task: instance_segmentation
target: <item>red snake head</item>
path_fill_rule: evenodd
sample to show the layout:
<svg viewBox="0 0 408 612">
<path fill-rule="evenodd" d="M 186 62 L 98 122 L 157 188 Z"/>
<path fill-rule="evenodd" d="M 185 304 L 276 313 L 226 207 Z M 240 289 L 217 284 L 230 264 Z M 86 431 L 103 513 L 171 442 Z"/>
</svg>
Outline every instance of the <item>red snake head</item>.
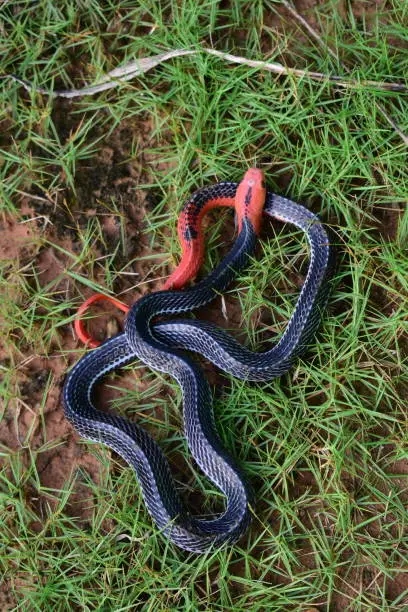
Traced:
<svg viewBox="0 0 408 612">
<path fill-rule="evenodd" d="M 179 289 L 184 287 L 186 283 L 195 277 L 202 263 L 204 252 L 204 238 L 202 228 L 202 220 L 207 211 L 218 206 L 227 206 L 234 207 L 236 212 L 239 231 L 241 231 L 243 219 L 248 219 L 257 235 L 259 232 L 266 194 L 263 171 L 252 167 L 246 173 L 237 188 L 235 196 L 216 191 L 204 201 L 192 198 L 188 202 L 179 216 L 178 233 L 183 252 L 182 258 L 176 269 L 167 280 L 163 288 L 164 290 Z"/>
<path fill-rule="evenodd" d="M 259 234 L 266 194 L 266 190 L 263 171 L 256 168 L 250 168 L 245 174 L 237 189 L 235 197 L 235 208 L 238 218 L 238 231 L 240 231 L 243 219 L 250 220 L 256 233 Z"/>
</svg>

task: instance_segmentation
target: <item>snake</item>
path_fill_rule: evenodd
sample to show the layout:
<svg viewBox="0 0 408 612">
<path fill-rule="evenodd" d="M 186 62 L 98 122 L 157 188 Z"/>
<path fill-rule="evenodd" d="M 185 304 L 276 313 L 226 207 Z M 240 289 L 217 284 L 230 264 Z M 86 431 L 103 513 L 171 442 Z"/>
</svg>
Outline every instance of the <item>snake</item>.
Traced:
<svg viewBox="0 0 408 612">
<path fill-rule="evenodd" d="M 262 170 L 250 168 L 240 183 L 222 182 L 199 189 L 191 196 L 180 216 L 178 229 L 183 248 L 182 262 L 167 282 L 164 289 L 144 296 L 134 303 L 127 314 L 124 331 L 109 339 L 80 359 L 67 376 L 63 391 L 65 416 L 81 436 L 106 445 L 118 453 L 135 471 L 147 508 L 157 527 L 173 544 L 189 552 L 206 553 L 238 541 L 250 524 L 254 495 L 240 467 L 225 449 L 218 434 L 213 412 L 212 392 L 201 369 L 185 350 L 202 355 L 225 372 L 244 380 L 269 380 L 288 371 L 294 360 L 306 350 L 318 327 L 328 299 L 335 263 L 334 251 L 325 228 L 316 215 L 303 206 L 266 190 Z M 310 258 L 308 272 L 291 317 L 278 343 L 268 351 L 261 353 L 251 352 L 226 333 L 207 322 L 189 319 L 161 319 L 165 317 L 190 312 L 208 304 L 229 286 L 240 271 L 244 270 L 254 252 L 260 228 L 262 213 L 304 231 L 309 244 Z M 100 411 L 94 404 L 92 395 L 96 384 L 108 373 L 138 359 L 154 369 L 168 374 L 178 382 L 183 396 L 184 433 L 192 456 L 203 472 L 225 497 L 225 509 L 220 515 L 209 518 L 193 514 L 184 503 L 163 452 L 152 436 L 136 423 L 118 415 Z M 204 214 L 215 206 L 235 206 L 238 225 L 237 237 L 229 252 L 208 276 L 184 290 L 179 290 L 199 269 L 203 252 L 201 224 Z"/>
</svg>

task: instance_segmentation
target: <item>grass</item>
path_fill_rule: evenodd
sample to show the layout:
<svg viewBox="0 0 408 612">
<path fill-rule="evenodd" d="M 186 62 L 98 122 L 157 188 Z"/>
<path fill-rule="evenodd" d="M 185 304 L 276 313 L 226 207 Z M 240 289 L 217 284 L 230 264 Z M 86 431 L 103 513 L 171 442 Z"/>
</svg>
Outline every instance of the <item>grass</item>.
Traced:
<svg viewBox="0 0 408 612">
<path fill-rule="evenodd" d="M 31 229 L 25 250 L 6 252 L 1 265 L 2 374 L 3 424 L 20 432 L 18 445 L 1 438 L 0 494 L 2 607 L 18 610 L 309 610 L 405 610 L 408 603 L 406 572 L 406 468 L 406 307 L 408 264 L 405 249 L 408 236 L 406 147 L 373 104 L 379 102 L 407 134 L 408 130 L 406 95 L 360 89 L 339 91 L 326 84 L 276 76 L 226 64 L 211 56 L 175 60 L 113 91 L 68 103 L 25 92 L 11 81 L 0 81 L 1 112 L 0 205 L 6 234 L 11 220 L 27 221 L 26 202 L 43 218 L 27 222 Z M 250 164 L 264 168 L 270 189 L 306 203 L 333 228 L 343 252 L 333 295 L 317 343 L 287 376 L 258 386 L 231 379 L 216 395 L 216 419 L 225 445 L 238 459 L 258 492 L 252 528 L 234 548 L 196 557 L 177 550 L 158 533 L 146 511 L 133 472 L 104 447 L 82 441 L 75 442 L 100 468 L 97 482 L 83 467 L 59 486 L 46 481 L 39 467 L 68 445 L 68 429 L 50 436 L 47 397 L 58 389 L 65 369 L 84 352 L 72 343 L 71 319 L 83 296 L 100 289 L 134 298 L 177 260 L 176 220 L 182 202 L 195 188 L 219 180 L 238 180 Z M 6 2 L 0 9 L 2 70 L 50 87 L 81 86 L 127 59 L 202 42 L 255 58 L 264 57 L 317 71 L 341 74 L 343 69 L 282 15 L 278 2 L 206 1 L 56 3 L 45 0 L 37 2 Z M 404 80 L 407 73 L 406 32 L 408 5 L 394 0 L 374 14 L 368 5 L 340 10 L 346 4 L 328 0 L 305 13 L 357 79 Z M 227 312 L 242 308 L 242 324 L 254 346 L 282 329 L 292 309 L 307 250 L 300 237 L 277 227 L 228 297 Z M 177 469 L 179 455 L 187 455 L 181 427 L 179 390 L 171 380 L 136 367 L 109 382 L 122 393 L 110 406 L 153 429 Z M 195 468 L 179 467 L 178 476 L 203 498 L 203 509 L 210 512 L 215 492 Z M 152 200 L 144 209 L 143 234 L 129 235 L 129 206 L 144 194 Z M 208 267 L 212 266 L 224 241 L 221 228 L 231 218 L 226 215 L 208 232 Z M 27 387 L 36 358 L 45 363 L 46 377 L 30 395 Z M 106 237 L 104 219 L 115 217 L 123 227 L 115 244 Z M 137 178 L 129 193 L 116 186 L 115 179 L 128 176 L 131 168 Z M 44 280 L 43 253 L 52 253 L 54 274 Z M 71 501 L 80 485 L 82 498 L 75 515 Z M 111 146 L 116 157 L 104 165 L 101 153 Z M 26 410 L 36 416 L 27 427 L 20 421 Z M 141 277 L 133 276 L 139 258 L 144 267 Z M 88 507 L 87 520 L 77 518 Z"/>
</svg>

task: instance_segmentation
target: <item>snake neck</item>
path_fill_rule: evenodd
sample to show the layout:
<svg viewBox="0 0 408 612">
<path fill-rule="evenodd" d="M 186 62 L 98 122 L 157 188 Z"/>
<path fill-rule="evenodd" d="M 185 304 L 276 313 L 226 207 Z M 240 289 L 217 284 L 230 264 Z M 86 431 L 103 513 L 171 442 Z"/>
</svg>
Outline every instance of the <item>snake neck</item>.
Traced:
<svg viewBox="0 0 408 612">
<path fill-rule="evenodd" d="M 153 318 L 161 315 L 181 313 L 191 311 L 207 304 L 228 287 L 234 279 L 237 273 L 245 267 L 256 246 L 257 235 L 250 220 L 245 218 L 242 223 L 242 228 L 233 246 L 229 252 L 212 272 L 205 278 L 192 287 L 183 291 L 160 291 L 146 296 L 137 301 L 129 311 L 125 324 L 125 332 L 128 336 L 132 345 L 132 339 L 136 339 L 151 343 L 154 338 L 149 328 Z"/>
</svg>

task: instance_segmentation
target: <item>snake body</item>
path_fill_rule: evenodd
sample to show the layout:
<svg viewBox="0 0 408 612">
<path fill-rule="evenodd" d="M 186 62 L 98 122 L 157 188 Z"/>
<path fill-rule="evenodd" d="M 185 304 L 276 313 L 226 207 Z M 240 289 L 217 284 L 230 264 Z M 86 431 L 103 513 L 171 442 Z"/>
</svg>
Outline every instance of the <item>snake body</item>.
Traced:
<svg viewBox="0 0 408 612">
<path fill-rule="evenodd" d="M 83 437 L 106 444 L 118 453 L 134 468 L 141 486 L 146 505 L 156 524 L 171 541 L 183 549 L 195 552 L 205 552 L 226 542 L 233 543 L 243 534 L 249 522 L 251 495 L 239 468 L 224 449 L 217 433 L 213 415 L 211 391 L 199 368 L 181 349 L 187 349 L 202 354 L 223 370 L 243 379 L 264 380 L 280 375 L 288 370 L 296 357 L 304 351 L 318 326 L 322 309 L 326 305 L 333 266 L 333 253 L 325 230 L 315 215 L 303 207 L 272 193 L 266 193 L 264 212 L 274 218 L 294 224 L 305 232 L 310 246 L 310 263 L 308 273 L 290 321 L 278 344 L 266 353 L 257 354 L 247 350 L 224 332 L 206 323 L 189 320 L 155 321 L 160 316 L 189 312 L 207 304 L 228 287 L 238 272 L 245 268 L 256 244 L 258 227 L 259 211 L 251 210 L 253 191 L 248 191 L 244 197 L 245 206 L 239 219 L 239 234 L 231 250 L 210 275 L 185 291 L 164 290 L 145 296 L 136 302 L 129 311 L 124 331 L 83 357 L 70 372 L 64 385 L 64 404 L 66 416 Z M 168 373 L 178 381 L 183 393 L 185 435 L 192 455 L 202 470 L 226 497 L 226 510 L 215 519 L 205 520 L 188 512 L 178 493 L 167 462 L 160 448 L 147 432 L 136 424 L 116 415 L 100 412 L 92 403 L 92 388 L 105 374 L 132 361 L 138 358 L 156 370 Z M 192 198 L 196 217 L 187 220 L 194 224 L 207 204 L 221 198 L 228 206 L 242 187 L 234 183 L 220 183 L 197 191 Z M 264 187 L 257 184 L 259 192 Z"/>
</svg>

